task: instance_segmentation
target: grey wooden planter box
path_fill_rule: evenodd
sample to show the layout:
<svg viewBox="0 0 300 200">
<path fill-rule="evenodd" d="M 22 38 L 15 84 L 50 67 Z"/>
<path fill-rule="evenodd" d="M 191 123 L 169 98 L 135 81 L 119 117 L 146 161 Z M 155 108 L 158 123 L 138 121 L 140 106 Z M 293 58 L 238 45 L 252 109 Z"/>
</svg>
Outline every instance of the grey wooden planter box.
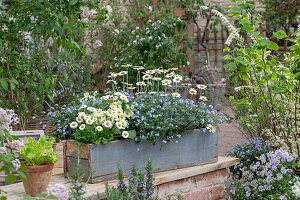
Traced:
<svg viewBox="0 0 300 200">
<path fill-rule="evenodd" d="M 193 166 L 205 163 L 217 161 L 218 151 L 218 132 L 213 133 L 203 132 L 197 129 L 198 130 L 186 131 L 178 143 L 174 141 L 167 144 L 163 144 L 161 149 L 161 139 L 156 143 L 159 145 L 153 145 L 148 141 L 144 140 L 138 143 L 128 139 L 110 142 L 107 144 L 82 144 L 80 147 L 80 165 L 83 170 L 87 172 L 91 169 L 90 183 L 95 183 L 116 179 L 118 170 L 117 166 L 120 164 L 125 174 L 129 174 L 133 163 L 135 163 L 138 168 L 144 168 L 150 155 L 151 155 L 152 159 L 153 172 L 157 172 Z M 78 152 L 78 146 L 71 140 L 69 140 L 64 143 L 64 172 L 73 175 L 76 171 Z"/>
</svg>

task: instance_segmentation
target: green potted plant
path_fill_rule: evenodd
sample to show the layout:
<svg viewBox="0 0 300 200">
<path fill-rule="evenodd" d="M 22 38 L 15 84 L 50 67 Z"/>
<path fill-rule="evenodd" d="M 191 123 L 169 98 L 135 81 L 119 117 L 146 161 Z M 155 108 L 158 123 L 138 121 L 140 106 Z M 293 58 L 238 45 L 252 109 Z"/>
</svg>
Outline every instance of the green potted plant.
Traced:
<svg viewBox="0 0 300 200">
<path fill-rule="evenodd" d="M 38 193 L 45 192 L 49 184 L 51 177 L 53 168 L 58 159 L 57 154 L 53 149 L 52 146 L 55 141 L 54 137 L 44 136 L 40 137 L 38 141 L 34 140 L 33 138 L 29 137 L 24 141 L 24 146 L 21 150 L 19 154 L 20 158 L 24 159 L 27 167 L 27 173 L 25 173 L 27 178 L 27 182 L 23 182 L 26 194 L 33 196 Z"/>
</svg>

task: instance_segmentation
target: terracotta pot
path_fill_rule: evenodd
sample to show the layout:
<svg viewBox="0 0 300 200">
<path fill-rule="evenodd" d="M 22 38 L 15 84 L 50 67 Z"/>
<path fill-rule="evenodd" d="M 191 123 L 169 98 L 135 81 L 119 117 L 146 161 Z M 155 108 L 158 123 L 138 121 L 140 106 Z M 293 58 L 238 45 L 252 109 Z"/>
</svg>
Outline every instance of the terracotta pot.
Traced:
<svg viewBox="0 0 300 200">
<path fill-rule="evenodd" d="M 45 165 L 35 166 L 27 166 L 28 173 L 25 173 L 27 179 L 27 183 L 23 182 L 26 194 L 33 196 L 39 193 L 46 192 L 46 190 L 50 182 L 51 177 L 52 173 L 52 170 L 54 166 L 54 164 L 43 164 Z"/>
</svg>

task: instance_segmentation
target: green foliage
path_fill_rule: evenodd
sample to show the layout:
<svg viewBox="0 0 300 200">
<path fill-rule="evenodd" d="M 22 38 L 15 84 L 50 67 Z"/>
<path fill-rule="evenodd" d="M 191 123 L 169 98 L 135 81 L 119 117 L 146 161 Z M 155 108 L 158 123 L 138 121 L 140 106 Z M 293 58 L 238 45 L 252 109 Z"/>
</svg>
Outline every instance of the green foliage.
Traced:
<svg viewBox="0 0 300 200">
<path fill-rule="evenodd" d="M 3 98 L 0 101 L 1 107 L 14 108 L 21 117 L 21 119 L 28 118 L 33 114 L 38 114 L 50 104 L 54 103 L 54 98 L 58 92 L 54 91 L 60 87 L 68 87 L 67 81 L 62 81 L 67 79 L 67 69 L 57 72 L 51 71 L 51 67 L 56 68 L 56 63 L 49 63 L 56 52 L 68 51 L 76 55 L 85 55 L 86 50 L 83 44 L 83 31 L 89 24 L 81 21 L 82 7 L 95 8 L 98 12 L 97 19 L 101 21 L 106 19 L 107 10 L 101 7 L 100 1 L 96 0 L 86 2 L 81 0 L 65 1 L 54 0 L 50 2 L 46 0 L 20 0 L 6 0 L 1 2 L 0 13 L 0 36 L 1 34 L 0 43 L 0 93 Z"/>
<path fill-rule="evenodd" d="M 270 139 L 276 146 L 285 148 L 291 153 L 297 153 L 300 157 L 299 140 L 299 80 L 296 79 L 294 72 L 296 70 L 299 53 L 297 51 L 299 44 L 299 31 L 294 34 L 291 41 L 294 42 L 291 53 L 284 54 L 284 61 L 280 60 L 278 56 L 273 55 L 272 52 L 278 50 L 278 45 L 256 31 L 255 26 L 250 19 L 247 10 L 243 10 L 242 14 L 236 19 L 235 24 L 240 27 L 244 37 L 240 37 L 237 41 L 237 45 L 232 49 L 228 48 L 224 50 L 230 52 L 224 58 L 231 61 L 223 67 L 228 68 L 231 83 L 235 84 L 235 96 L 230 98 L 233 100 L 236 117 L 240 122 L 242 127 L 245 132 L 253 137 L 262 137 Z M 273 37 L 282 38 L 287 37 L 283 31 L 279 31 L 273 34 Z M 232 6 L 231 11 L 236 10 Z M 246 42 L 246 38 L 252 39 Z"/>
<path fill-rule="evenodd" d="M 14 165 L 13 163 L 17 161 L 20 162 L 16 157 L 16 152 L 20 150 L 15 148 L 14 148 L 7 143 L 9 143 L 15 140 L 19 139 L 15 136 L 10 135 L 10 133 L 5 129 L 1 129 L 0 127 L 0 152 L 1 150 L 0 157 L 0 161 L 2 164 L 0 170 L 0 171 L 4 172 L 5 171 L 10 171 L 10 174 L 7 175 L 7 183 L 11 183 L 15 182 L 16 178 L 16 174 L 18 174 L 21 179 L 26 182 L 27 180 L 25 174 L 24 176 L 24 172 L 27 172 L 27 168 L 23 162 L 21 162 L 19 166 Z M 7 193 L 0 189 L 0 198 L 1 200 L 5 200 L 6 198 L 5 194 Z"/>
<path fill-rule="evenodd" d="M 95 51 L 96 58 L 102 58 L 94 61 L 101 62 L 102 68 L 101 80 L 105 88 L 106 77 L 109 71 L 119 71 L 121 65 L 128 64 L 135 66 L 139 65 L 144 66 L 148 69 L 157 68 L 166 68 L 187 66 L 187 55 L 191 47 L 191 43 L 186 36 L 186 22 L 179 19 L 164 4 L 160 3 L 158 7 L 154 8 L 151 1 L 145 0 L 129 1 L 126 5 L 126 10 L 122 9 L 123 3 L 118 0 L 114 0 L 109 3 L 113 10 L 108 24 L 102 23 L 98 29 L 102 32 L 92 31 L 91 38 L 96 38 L 97 35 L 101 35 L 103 45 Z"/>
<path fill-rule="evenodd" d="M 25 144 L 23 148 L 21 149 L 20 153 L 20 157 L 24 159 L 26 161 L 26 165 L 31 166 L 37 166 L 41 165 L 46 162 L 50 164 L 53 164 L 58 161 L 57 154 L 53 149 L 52 147 L 55 141 L 56 140 L 52 137 L 46 136 L 41 136 L 38 141 L 30 137 L 29 137 L 25 140 Z"/>
</svg>

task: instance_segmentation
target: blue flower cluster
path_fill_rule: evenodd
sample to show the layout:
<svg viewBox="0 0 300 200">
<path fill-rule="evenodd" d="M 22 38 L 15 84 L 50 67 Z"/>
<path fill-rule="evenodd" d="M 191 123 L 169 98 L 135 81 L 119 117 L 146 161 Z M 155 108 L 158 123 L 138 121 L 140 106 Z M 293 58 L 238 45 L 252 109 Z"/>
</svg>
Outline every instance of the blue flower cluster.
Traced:
<svg viewBox="0 0 300 200">
<path fill-rule="evenodd" d="M 133 117 L 129 122 L 131 128 L 137 130 L 137 142 L 143 139 L 147 139 L 155 143 L 157 137 L 161 136 L 163 140 L 160 142 L 166 143 L 174 139 L 177 141 L 181 138 L 182 131 L 204 128 L 209 124 L 219 123 L 223 119 L 212 107 L 208 107 L 205 103 L 194 103 L 194 101 L 187 99 L 180 99 L 170 96 L 163 97 L 158 94 L 145 94 L 137 96 L 132 102 L 135 109 Z"/>
</svg>

